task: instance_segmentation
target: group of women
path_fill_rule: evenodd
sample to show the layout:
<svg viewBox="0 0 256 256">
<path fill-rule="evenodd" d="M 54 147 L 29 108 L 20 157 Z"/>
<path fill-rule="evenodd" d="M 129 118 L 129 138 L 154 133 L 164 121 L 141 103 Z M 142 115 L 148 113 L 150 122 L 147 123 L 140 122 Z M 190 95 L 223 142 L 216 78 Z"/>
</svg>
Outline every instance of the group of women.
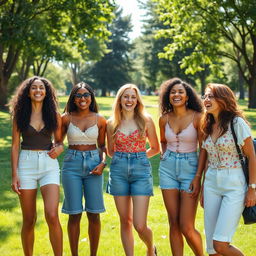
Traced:
<svg viewBox="0 0 256 256">
<path fill-rule="evenodd" d="M 244 255 L 240 250 L 230 244 L 244 207 L 256 204 L 256 159 L 249 125 L 242 113 L 238 108 L 233 92 L 227 86 L 219 84 L 208 84 L 203 97 L 203 104 L 194 90 L 190 85 L 178 78 L 174 78 L 164 82 L 160 88 L 160 109 L 161 115 L 159 122 L 161 148 L 158 141 L 155 126 L 150 116 L 146 113 L 138 87 L 130 83 L 122 86 L 118 91 L 113 106 L 113 113 L 109 120 L 98 114 L 98 107 L 93 90 L 88 84 L 81 82 L 73 87 L 62 117 L 58 112 L 56 96 L 51 82 L 41 77 L 33 77 L 23 81 L 10 103 L 13 118 L 12 147 L 12 188 L 19 196 L 23 219 L 21 234 L 24 255 L 33 256 L 34 230 L 36 219 L 36 195 L 39 184 L 44 204 L 45 217 L 49 228 L 50 241 L 55 256 L 62 255 L 62 230 L 58 215 L 60 173 L 57 158 L 64 149 L 63 140 L 67 135 L 68 147 L 64 159 L 62 173 L 62 183 L 65 195 L 62 212 L 68 214 L 68 236 L 72 256 L 78 255 L 78 247 L 82 212 L 86 211 L 88 219 L 88 230 L 90 245 L 90 256 L 97 255 L 101 228 L 100 213 L 105 211 L 102 192 L 103 182 L 102 174 L 105 166 L 107 155 L 112 158 L 106 192 L 113 195 L 120 222 L 120 232 L 125 255 L 134 256 L 134 239 L 132 229 L 134 227 L 147 249 L 146 256 L 157 256 L 157 249 L 153 239 L 153 233 L 147 223 L 149 200 L 153 193 L 152 169 L 149 159 L 160 152 L 159 178 L 161 191 L 168 216 L 170 232 L 169 237 L 172 254 L 176 256 L 184 255 L 183 236 L 196 256 L 204 256 L 201 234 L 195 229 L 195 219 L 200 190 L 205 214 L 205 230 L 208 254 L 213 256 Z M 230 128 L 230 122 L 233 122 L 239 145 L 249 160 L 249 186 L 247 187 Z M 107 137 L 107 149 L 105 145 L 105 137 Z"/>
</svg>

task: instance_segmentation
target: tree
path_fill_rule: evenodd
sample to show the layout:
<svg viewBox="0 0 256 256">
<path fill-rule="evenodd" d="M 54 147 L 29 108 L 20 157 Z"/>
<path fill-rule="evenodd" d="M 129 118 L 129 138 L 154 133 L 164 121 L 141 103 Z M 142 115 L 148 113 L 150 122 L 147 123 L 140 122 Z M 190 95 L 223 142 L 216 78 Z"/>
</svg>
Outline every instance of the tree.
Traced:
<svg viewBox="0 0 256 256">
<path fill-rule="evenodd" d="M 92 0 L 61 0 L 63 1 L 55 0 L 30 0 L 18 1 L 6 0 L 0 2 L 0 108 L 3 108 L 7 100 L 7 96 L 8 82 L 22 53 L 24 57 L 35 57 L 34 52 L 39 56 L 43 56 L 43 60 L 47 62 L 49 58 L 53 59 L 62 60 L 71 56 L 74 47 L 78 53 L 84 52 L 86 49 L 85 41 L 89 38 L 106 38 L 109 34 L 106 28 L 107 23 L 111 21 L 113 6 L 110 1 L 100 0 L 96 1 Z M 37 68 L 42 64 L 38 62 Z M 31 66 L 31 63 L 26 64 Z"/>
<path fill-rule="evenodd" d="M 129 72 L 133 69 L 129 57 L 129 53 L 132 49 L 132 45 L 129 41 L 128 35 L 132 28 L 131 21 L 131 17 L 129 16 L 122 17 L 122 9 L 115 9 L 115 18 L 111 24 L 109 24 L 108 28 L 111 33 L 107 47 L 109 51 L 102 59 L 94 64 L 88 72 L 84 73 L 85 80 L 89 81 L 88 80 L 89 76 L 94 87 L 102 89 L 102 95 L 105 95 L 107 91 L 113 90 L 117 90 L 120 86 L 126 83 L 130 82 Z"/>
<path fill-rule="evenodd" d="M 193 74 L 204 69 L 204 65 L 209 65 L 213 71 L 217 69 L 220 61 L 220 57 L 225 57 L 234 61 L 237 65 L 245 82 L 249 85 L 249 108 L 256 108 L 256 14 L 255 10 L 256 0 L 245 0 L 241 1 L 237 0 L 215 0 L 211 1 L 203 0 L 161 0 L 157 2 L 158 12 L 164 24 L 169 26 L 168 29 L 159 30 L 159 36 L 172 38 L 173 42 L 165 46 L 165 51 L 161 56 L 169 59 L 173 58 L 177 50 L 182 50 L 189 47 L 192 51 L 190 55 L 185 56 L 182 60 L 181 67 L 186 68 L 186 72 Z M 233 51 L 229 51 L 225 46 L 226 41 L 232 44 Z M 245 69 L 240 63 L 245 63 Z"/>
</svg>

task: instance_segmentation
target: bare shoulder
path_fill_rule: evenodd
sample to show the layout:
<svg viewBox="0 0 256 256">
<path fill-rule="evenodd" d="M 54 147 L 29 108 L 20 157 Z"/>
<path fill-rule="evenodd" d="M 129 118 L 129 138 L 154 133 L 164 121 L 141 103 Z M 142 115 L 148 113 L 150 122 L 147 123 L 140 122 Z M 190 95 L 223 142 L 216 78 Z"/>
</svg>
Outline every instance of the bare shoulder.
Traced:
<svg viewBox="0 0 256 256">
<path fill-rule="evenodd" d="M 163 114 L 165 115 L 160 116 L 159 121 L 159 125 L 165 125 L 168 119 L 168 114 Z"/>
<path fill-rule="evenodd" d="M 194 122 L 193 123 L 196 128 L 200 126 L 202 120 L 203 114 L 204 113 L 196 112 L 195 113 Z"/>
<path fill-rule="evenodd" d="M 107 122 L 104 116 L 103 116 L 99 114 L 97 114 L 98 121 L 98 125 L 103 126 L 105 126 Z"/>
<path fill-rule="evenodd" d="M 62 122 L 65 126 L 66 125 L 70 122 L 70 114 L 65 112 L 65 114 L 64 112 L 61 116 Z"/>
<path fill-rule="evenodd" d="M 113 121 L 111 117 L 110 120 L 109 118 L 106 122 L 107 126 L 107 131 L 108 131 L 112 132 L 113 130 Z"/>
</svg>

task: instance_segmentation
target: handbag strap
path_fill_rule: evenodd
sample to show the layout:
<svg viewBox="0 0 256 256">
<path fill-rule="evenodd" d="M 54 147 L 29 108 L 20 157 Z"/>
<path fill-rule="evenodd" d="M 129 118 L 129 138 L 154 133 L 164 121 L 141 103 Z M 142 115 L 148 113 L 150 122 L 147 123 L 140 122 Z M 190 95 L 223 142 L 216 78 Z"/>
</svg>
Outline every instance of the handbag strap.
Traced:
<svg viewBox="0 0 256 256">
<path fill-rule="evenodd" d="M 245 177 L 249 176 L 248 175 L 246 172 L 245 167 L 244 169 L 245 163 L 243 156 L 243 155 L 239 146 L 237 142 L 237 138 L 234 128 L 234 123 L 233 125 L 234 119 L 234 117 L 231 121 L 231 130 L 234 140 L 236 148 L 239 158 L 241 164 Z"/>
</svg>

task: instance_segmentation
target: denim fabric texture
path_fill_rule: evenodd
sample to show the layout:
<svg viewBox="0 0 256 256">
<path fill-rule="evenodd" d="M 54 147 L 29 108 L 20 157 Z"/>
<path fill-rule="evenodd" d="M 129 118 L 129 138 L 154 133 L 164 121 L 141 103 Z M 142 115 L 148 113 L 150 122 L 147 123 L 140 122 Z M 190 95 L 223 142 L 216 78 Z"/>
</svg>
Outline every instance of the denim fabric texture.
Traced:
<svg viewBox="0 0 256 256">
<path fill-rule="evenodd" d="M 62 212 L 68 214 L 78 214 L 84 211 L 92 213 L 100 213 L 105 211 L 104 203 L 103 198 L 103 175 L 100 176 L 91 174 L 90 173 L 101 161 L 98 150 L 87 151 L 83 151 L 68 149 L 64 158 L 62 174 L 62 183 L 64 190 L 64 196 L 65 196 L 62 209 Z"/>
<path fill-rule="evenodd" d="M 107 187 L 107 193 L 116 196 L 129 196 L 127 195 L 136 196 L 153 196 L 153 187 L 152 170 L 150 162 L 147 157 L 146 152 L 135 152 L 131 153 L 121 152 L 115 152 L 112 158 L 110 169 L 109 179 Z"/>
</svg>

